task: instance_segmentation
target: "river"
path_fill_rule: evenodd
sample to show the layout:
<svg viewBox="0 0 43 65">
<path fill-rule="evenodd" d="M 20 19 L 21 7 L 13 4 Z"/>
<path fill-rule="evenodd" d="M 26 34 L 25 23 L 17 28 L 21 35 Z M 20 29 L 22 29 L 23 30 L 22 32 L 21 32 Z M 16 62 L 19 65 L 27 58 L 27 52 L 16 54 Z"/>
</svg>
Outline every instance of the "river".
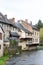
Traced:
<svg viewBox="0 0 43 65">
<path fill-rule="evenodd" d="M 14 57 L 9 61 L 7 65 L 43 65 L 43 50 L 39 50 L 37 51 L 29 51 L 31 52 L 28 51 L 24 52 L 19 56 Z"/>
</svg>

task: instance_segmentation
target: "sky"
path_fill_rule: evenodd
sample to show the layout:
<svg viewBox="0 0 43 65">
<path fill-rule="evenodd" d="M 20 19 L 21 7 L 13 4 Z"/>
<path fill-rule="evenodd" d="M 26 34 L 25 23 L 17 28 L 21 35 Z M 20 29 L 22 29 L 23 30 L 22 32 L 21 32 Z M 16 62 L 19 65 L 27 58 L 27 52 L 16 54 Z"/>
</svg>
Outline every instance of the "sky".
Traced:
<svg viewBox="0 0 43 65">
<path fill-rule="evenodd" d="M 17 20 L 15 21 L 22 19 L 24 19 L 22 20 L 28 19 L 29 24 L 31 20 L 33 24 L 36 24 L 37 23 L 39 19 L 43 22 L 43 0 L 0 0 L 0 12 L 5 15 L 6 13 L 8 17 L 9 18 L 13 18 L 13 17 Z"/>
</svg>

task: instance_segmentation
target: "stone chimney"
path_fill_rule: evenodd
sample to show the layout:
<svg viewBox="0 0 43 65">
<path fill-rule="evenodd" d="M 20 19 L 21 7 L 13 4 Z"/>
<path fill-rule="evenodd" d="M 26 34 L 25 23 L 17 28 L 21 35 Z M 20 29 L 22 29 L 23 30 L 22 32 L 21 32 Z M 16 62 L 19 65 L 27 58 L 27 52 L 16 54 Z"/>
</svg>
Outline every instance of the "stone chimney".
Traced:
<svg viewBox="0 0 43 65">
<path fill-rule="evenodd" d="M 7 17 L 7 15 L 3 15 L 5 16 L 6 19 Z"/>
<path fill-rule="evenodd" d="M 31 26 L 32 25 L 32 21 L 30 21 Z"/>
<path fill-rule="evenodd" d="M 15 18 L 14 18 L 11 19 L 13 24 L 15 22 Z"/>
<path fill-rule="evenodd" d="M 28 19 L 25 19 L 25 22 L 28 22 Z"/>
</svg>

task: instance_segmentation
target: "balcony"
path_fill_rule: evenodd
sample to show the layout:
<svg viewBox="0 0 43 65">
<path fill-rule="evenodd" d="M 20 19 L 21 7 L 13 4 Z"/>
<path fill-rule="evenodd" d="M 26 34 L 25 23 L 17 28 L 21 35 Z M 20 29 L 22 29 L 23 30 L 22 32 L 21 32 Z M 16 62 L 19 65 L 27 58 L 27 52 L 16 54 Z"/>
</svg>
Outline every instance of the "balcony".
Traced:
<svg viewBox="0 0 43 65">
<path fill-rule="evenodd" d="M 24 36 L 27 38 L 32 38 L 32 36 Z"/>
<path fill-rule="evenodd" d="M 19 38 L 34 38 L 31 36 L 25 36 L 23 35 Z"/>
<path fill-rule="evenodd" d="M 20 36 L 20 38 L 33 38 L 32 34 L 25 33 L 21 33 Z"/>
<path fill-rule="evenodd" d="M 32 34 L 25 34 L 25 37 L 28 38 L 32 38 Z"/>
</svg>

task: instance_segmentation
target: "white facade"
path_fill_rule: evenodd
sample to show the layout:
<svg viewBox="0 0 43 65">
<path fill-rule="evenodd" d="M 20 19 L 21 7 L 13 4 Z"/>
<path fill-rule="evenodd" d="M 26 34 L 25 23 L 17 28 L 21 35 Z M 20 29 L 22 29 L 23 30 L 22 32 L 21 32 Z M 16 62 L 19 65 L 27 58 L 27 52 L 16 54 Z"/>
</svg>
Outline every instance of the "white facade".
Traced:
<svg viewBox="0 0 43 65">
<path fill-rule="evenodd" d="M 31 34 L 26 33 L 23 31 L 22 30 L 20 34 L 20 38 L 24 39 L 23 38 L 25 39 L 21 41 L 20 43 L 19 41 L 19 46 L 22 46 L 22 50 L 25 50 L 29 48 L 30 47 L 25 45 L 28 44 L 28 45 L 31 44 L 39 44 L 39 31 L 34 29 L 33 28 L 33 33 Z M 25 37 L 26 38 L 28 39 L 26 41 Z M 19 33 L 19 32 L 18 31 L 18 33 Z M 30 40 L 29 41 L 29 39 L 30 39 Z M 34 48 L 34 47 L 33 46 L 33 48 Z"/>
<path fill-rule="evenodd" d="M 33 44 L 39 44 L 39 31 L 38 31 L 34 29 L 33 32 L 33 36 L 32 34 L 33 40 Z"/>
</svg>

